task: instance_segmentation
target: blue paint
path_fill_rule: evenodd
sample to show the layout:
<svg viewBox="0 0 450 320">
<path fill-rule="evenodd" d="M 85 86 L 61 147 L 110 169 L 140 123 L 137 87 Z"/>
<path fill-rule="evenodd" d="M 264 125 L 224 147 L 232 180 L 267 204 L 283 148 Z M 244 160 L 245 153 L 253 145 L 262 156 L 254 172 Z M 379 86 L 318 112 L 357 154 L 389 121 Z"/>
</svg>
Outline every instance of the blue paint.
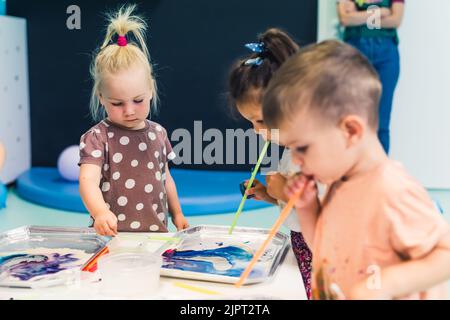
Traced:
<svg viewBox="0 0 450 320">
<path fill-rule="evenodd" d="M 0 266 L 6 261 L 13 259 L 17 257 L 22 257 L 27 255 L 25 254 L 17 254 L 13 255 L 5 256 L 0 256 Z"/>
<path fill-rule="evenodd" d="M 163 267 L 169 269 L 173 269 L 196 272 L 227 276 L 236 277 L 240 277 L 246 266 L 253 256 L 252 254 L 241 248 L 234 246 L 227 246 L 214 249 L 202 250 L 187 250 L 183 251 L 171 250 L 167 250 L 163 255 Z M 230 264 L 230 268 L 226 270 L 217 270 L 211 261 L 199 260 L 195 258 L 223 258 Z M 253 270 L 248 277 L 256 277 L 261 275 L 261 271 L 257 270 Z"/>
<path fill-rule="evenodd" d="M 8 191 L 5 185 L 0 181 L 0 209 L 2 209 L 6 207 L 6 203 Z"/>
<path fill-rule="evenodd" d="M 63 266 L 65 264 L 71 263 L 79 259 L 72 257 L 72 254 L 61 255 L 57 253 L 51 253 L 53 254 L 45 255 L 18 254 L 0 257 L 0 269 L 2 273 L 6 272 L 11 276 L 19 279 L 23 281 L 26 281 L 38 276 L 52 274 L 68 269 Z"/>
</svg>

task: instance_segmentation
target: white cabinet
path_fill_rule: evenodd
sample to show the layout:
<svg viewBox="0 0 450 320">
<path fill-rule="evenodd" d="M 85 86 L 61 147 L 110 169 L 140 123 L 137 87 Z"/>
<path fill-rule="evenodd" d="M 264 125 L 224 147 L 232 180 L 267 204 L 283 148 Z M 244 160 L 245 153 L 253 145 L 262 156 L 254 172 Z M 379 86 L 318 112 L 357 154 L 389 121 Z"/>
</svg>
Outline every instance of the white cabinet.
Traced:
<svg viewBox="0 0 450 320">
<path fill-rule="evenodd" d="M 9 183 L 13 181 L 22 173 L 31 167 L 31 160 L 30 123 L 29 100 L 28 77 L 28 61 L 26 29 L 26 19 L 4 16 L 0 16 L 0 140 L 5 146 L 7 156 L 4 169 L 0 172 L 0 179 L 5 183 Z"/>
</svg>

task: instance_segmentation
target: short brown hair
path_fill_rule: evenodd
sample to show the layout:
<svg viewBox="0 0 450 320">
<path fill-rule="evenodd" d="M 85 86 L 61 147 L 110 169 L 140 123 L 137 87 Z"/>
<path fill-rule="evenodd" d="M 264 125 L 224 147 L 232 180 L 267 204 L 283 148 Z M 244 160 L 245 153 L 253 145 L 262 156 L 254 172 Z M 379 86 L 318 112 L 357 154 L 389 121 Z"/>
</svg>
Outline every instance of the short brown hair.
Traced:
<svg viewBox="0 0 450 320">
<path fill-rule="evenodd" d="M 381 84 L 377 73 L 365 56 L 356 49 L 342 42 L 335 40 L 328 40 L 304 48 L 285 62 L 275 74 L 268 86 L 263 101 L 263 115 L 266 125 L 271 128 L 278 128 L 282 122 L 291 117 L 301 108 L 308 108 L 323 117 L 334 122 L 338 122 L 345 116 L 349 114 L 358 114 L 367 119 L 369 125 L 375 129 L 378 125 L 378 107 L 381 94 Z"/>
</svg>

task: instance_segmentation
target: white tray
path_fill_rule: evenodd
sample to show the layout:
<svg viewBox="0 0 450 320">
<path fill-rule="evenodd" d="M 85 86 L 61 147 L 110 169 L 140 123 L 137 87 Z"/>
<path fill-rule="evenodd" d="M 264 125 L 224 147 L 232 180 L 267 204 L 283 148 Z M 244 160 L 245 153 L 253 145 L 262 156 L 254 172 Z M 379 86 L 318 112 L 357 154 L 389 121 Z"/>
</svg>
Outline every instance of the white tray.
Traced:
<svg viewBox="0 0 450 320">
<path fill-rule="evenodd" d="M 174 237 L 178 237 L 182 240 L 163 253 L 163 264 L 160 275 L 171 277 L 228 283 L 236 283 L 243 271 L 250 261 L 252 256 L 268 236 L 270 230 L 255 228 L 236 227 L 231 235 L 228 234 L 229 226 L 221 226 L 201 225 L 184 230 L 175 234 Z M 289 247 L 289 237 L 279 231 L 256 264 L 245 284 L 257 283 L 265 281 L 273 275 L 283 260 Z"/>
<path fill-rule="evenodd" d="M 0 286 L 29 288 L 47 286 L 74 281 L 83 267 L 87 265 L 109 242 L 110 238 L 97 235 L 92 228 L 74 228 L 52 227 L 25 226 L 0 234 Z M 66 254 L 70 254 L 71 250 L 80 254 L 76 257 L 71 255 L 60 264 L 51 262 L 46 255 L 53 249 L 57 255 L 59 248 L 61 253 L 63 249 Z M 45 274 L 34 275 L 29 273 L 20 264 L 40 263 L 41 268 L 53 268 L 53 270 Z M 41 263 L 44 260 L 50 262 L 45 265 Z"/>
</svg>

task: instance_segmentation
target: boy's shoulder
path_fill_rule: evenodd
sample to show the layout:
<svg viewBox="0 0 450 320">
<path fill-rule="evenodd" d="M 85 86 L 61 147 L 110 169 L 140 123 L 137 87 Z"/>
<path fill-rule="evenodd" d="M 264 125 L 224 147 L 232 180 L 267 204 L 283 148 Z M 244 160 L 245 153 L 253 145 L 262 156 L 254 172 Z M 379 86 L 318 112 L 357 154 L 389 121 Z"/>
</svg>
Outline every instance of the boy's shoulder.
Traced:
<svg viewBox="0 0 450 320">
<path fill-rule="evenodd" d="M 425 193 L 425 190 L 418 180 L 408 173 L 402 163 L 389 159 L 370 173 L 364 183 L 368 192 L 372 192 L 382 198 L 394 198 L 400 194 L 410 192 L 411 190 L 415 190 L 415 192 L 423 190 Z"/>
<path fill-rule="evenodd" d="M 418 180 L 408 173 L 403 164 L 397 161 L 389 160 L 380 168 L 380 172 L 376 176 L 375 182 L 377 187 L 382 187 L 386 192 L 395 194 L 395 193 L 404 191 L 413 188 L 425 189 L 421 185 Z"/>
<path fill-rule="evenodd" d="M 380 195 L 380 199 L 375 199 L 377 204 L 375 205 L 378 221 L 384 221 L 388 227 L 387 235 L 391 244 L 396 252 L 405 257 L 417 258 L 426 255 L 449 230 L 449 226 L 438 210 L 427 191 L 420 182 L 410 175 L 400 163 L 390 160 L 390 163 L 385 166 L 382 171 L 379 178 L 380 183 L 377 188 L 377 194 Z"/>
<path fill-rule="evenodd" d="M 432 201 L 427 191 L 418 180 L 408 173 L 404 166 L 399 162 L 390 159 L 381 169 L 377 177 L 373 182 L 373 188 L 375 188 L 375 194 L 379 195 L 381 202 L 381 204 L 395 210 L 407 210 L 424 206 L 429 207 L 433 207 Z"/>
</svg>

